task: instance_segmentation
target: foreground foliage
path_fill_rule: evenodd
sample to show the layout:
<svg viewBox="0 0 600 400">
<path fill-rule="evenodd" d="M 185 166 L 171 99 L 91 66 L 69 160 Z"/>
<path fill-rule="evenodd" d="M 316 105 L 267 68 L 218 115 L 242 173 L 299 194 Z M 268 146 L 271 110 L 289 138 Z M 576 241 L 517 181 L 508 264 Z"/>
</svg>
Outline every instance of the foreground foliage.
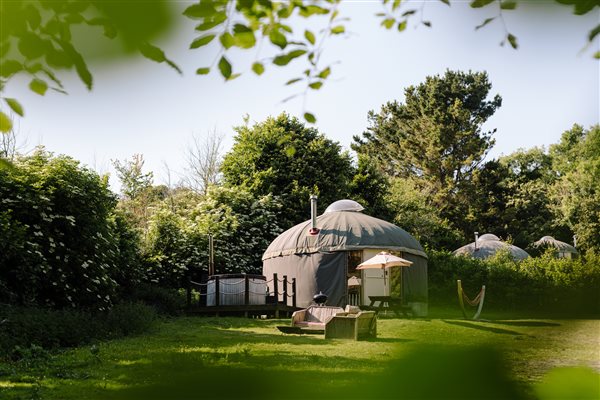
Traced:
<svg viewBox="0 0 600 400">
<path fill-rule="evenodd" d="M 511 319 L 506 316 L 486 314 L 487 322 L 471 322 L 457 319 L 458 309 L 436 310 L 437 314 L 426 320 L 378 319 L 378 339 L 367 341 L 324 340 L 322 336 L 306 335 L 283 335 L 276 330 L 275 325 L 288 324 L 288 320 L 251 320 L 235 318 L 181 318 L 156 324 L 153 332 L 139 337 L 105 342 L 92 349 L 82 348 L 53 356 L 31 357 L 17 362 L 0 364 L 0 395 L 7 399 L 42 397 L 47 399 L 131 399 L 188 398 L 309 398 L 323 396 L 330 398 L 480 398 L 549 399 L 548 388 L 555 390 L 552 395 L 564 395 L 566 379 L 569 396 L 596 397 L 598 373 L 588 368 L 596 363 L 596 333 L 599 328 L 598 321 L 567 320 Z M 555 367 L 581 367 L 564 370 Z"/>
</svg>

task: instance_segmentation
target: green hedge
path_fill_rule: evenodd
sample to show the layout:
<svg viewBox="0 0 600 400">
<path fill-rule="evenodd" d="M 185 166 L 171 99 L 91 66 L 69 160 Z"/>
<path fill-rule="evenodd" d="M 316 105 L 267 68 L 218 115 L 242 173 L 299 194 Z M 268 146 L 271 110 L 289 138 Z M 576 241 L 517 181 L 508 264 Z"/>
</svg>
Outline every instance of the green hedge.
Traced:
<svg viewBox="0 0 600 400">
<path fill-rule="evenodd" d="M 97 340 L 114 338 L 141 333 L 148 330 L 157 316 L 154 308 L 140 303 L 123 303 L 115 306 L 109 311 L 93 313 L 75 310 L 57 310 L 37 308 L 13 307 L 5 307 L 0 310 L 0 358 L 8 357 L 19 358 L 24 349 L 37 348 L 50 349 L 79 346 Z"/>
<path fill-rule="evenodd" d="M 578 316 L 600 314 L 600 256 L 592 253 L 577 259 L 557 259 L 550 253 L 516 262 L 507 254 L 499 254 L 487 260 L 482 260 L 465 257 L 455 257 L 449 252 L 429 251 L 429 299 L 432 304 L 457 304 L 457 291 L 456 280 L 460 279 L 466 292 L 471 298 L 475 296 L 482 285 L 486 285 L 485 306 L 501 310 L 535 310 L 553 314 L 560 314 Z"/>
</svg>

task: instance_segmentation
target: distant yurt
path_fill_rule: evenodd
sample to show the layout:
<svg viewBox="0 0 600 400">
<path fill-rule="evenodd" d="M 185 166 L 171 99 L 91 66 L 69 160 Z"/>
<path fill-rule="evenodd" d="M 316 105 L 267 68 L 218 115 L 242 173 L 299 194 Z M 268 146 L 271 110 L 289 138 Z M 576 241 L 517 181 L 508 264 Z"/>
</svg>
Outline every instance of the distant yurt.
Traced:
<svg viewBox="0 0 600 400">
<path fill-rule="evenodd" d="M 297 305 L 304 308 L 311 303 L 314 295 L 323 291 L 328 297 L 327 304 L 343 306 L 347 304 L 364 305 L 370 303 L 369 296 L 385 296 L 391 293 L 391 282 L 389 270 L 370 269 L 366 270 L 356 270 L 357 265 L 382 251 L 390 251 L 414 263 L 409 267 L 392 267 L 397 269 L 395 273 L 402 273 L 402 293 L 404 300 L 417 299 L 422 303 L 427 303 L 427 257 L 422 246 L 414 237 L 396 225 L 370 216 L 363 213 L 364 208 L 357 202 L 350 200 L 342 200 L 332 203 L 321 216 L 316 216 L 316 199 L 311 198 L 313 211 L 311 220 L 299 224 L 284 232 L 271 243 L 263 255 L 263 273 L 269 280 L 276 272 L 280 280 L 285 274 L 289 280 L 296 277 Z M 273 282 L 268 289 L 273 291 Z"/>
<path fill-rule="evenodd" d="M 457 256 L 464 255 L 470 256 L 474 258 L 485 259 L 494 255 L 499 251 L 503 249 L 507 249 L 515 260 L 522 260 L 529 257 L 529 253 L 518 247 L 502 241 L 495 235 L 487 233 L 481 236 L 474 242 L 464 246 L 454 251 L 453 254 Z"/>
<path fill-rule="evenodd" d="M 573 246 L 569 244 L 555 239 L 551 236 L 544 236 L 539 240 L 533 243 L 534 247 L 543 249 L 546 248 L 552 248 L 557 250 L 559 258 L 570 258 L 577 257 L 578 253 L 577 249 Z"/>
</svg>

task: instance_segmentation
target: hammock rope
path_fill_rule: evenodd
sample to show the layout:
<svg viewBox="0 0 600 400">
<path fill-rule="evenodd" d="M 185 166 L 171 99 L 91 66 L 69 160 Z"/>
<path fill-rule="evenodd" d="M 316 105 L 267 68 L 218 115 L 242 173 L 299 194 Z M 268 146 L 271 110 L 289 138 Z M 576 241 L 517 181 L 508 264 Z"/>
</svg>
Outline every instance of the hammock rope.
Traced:
<svg viewBox="0 0 600 400">
<path fill-rule="evenodd" d="M 479 293 L 472 300 L 467 296 L 462 287 L 461 280 L 457 280 L 458 296 L 459 302 L 464 318 L 468 320 L 468 317 L 465 308 L 465 302 L 469 305 L 474 307 L 478 307 L 476 312 L 472 319 L 474 320 L 478 320 L 482 310 L 484 302 L 485 296 L 485 285 L 483 285 Z"/>
</svg>

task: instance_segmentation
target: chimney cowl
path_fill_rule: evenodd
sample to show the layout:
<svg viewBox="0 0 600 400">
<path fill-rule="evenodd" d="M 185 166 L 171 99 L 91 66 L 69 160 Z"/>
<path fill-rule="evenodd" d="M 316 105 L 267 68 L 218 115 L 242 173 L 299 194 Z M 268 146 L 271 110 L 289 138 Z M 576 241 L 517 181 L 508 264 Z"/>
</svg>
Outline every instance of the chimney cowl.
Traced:
<svg viewBox="0 0 600 400">
<path fill-rule="evenodd" d="M 309 230 L 309 234 L 312 235 L 316 235 L 319 233 L 319 229 L 317 227 L 317 221 L 316 223 L 317 215 L 317 201 L 318 197 L 316 195 L 312 195 L 310 196 L 311 208 L 311 227 Z"/>
</svg>

